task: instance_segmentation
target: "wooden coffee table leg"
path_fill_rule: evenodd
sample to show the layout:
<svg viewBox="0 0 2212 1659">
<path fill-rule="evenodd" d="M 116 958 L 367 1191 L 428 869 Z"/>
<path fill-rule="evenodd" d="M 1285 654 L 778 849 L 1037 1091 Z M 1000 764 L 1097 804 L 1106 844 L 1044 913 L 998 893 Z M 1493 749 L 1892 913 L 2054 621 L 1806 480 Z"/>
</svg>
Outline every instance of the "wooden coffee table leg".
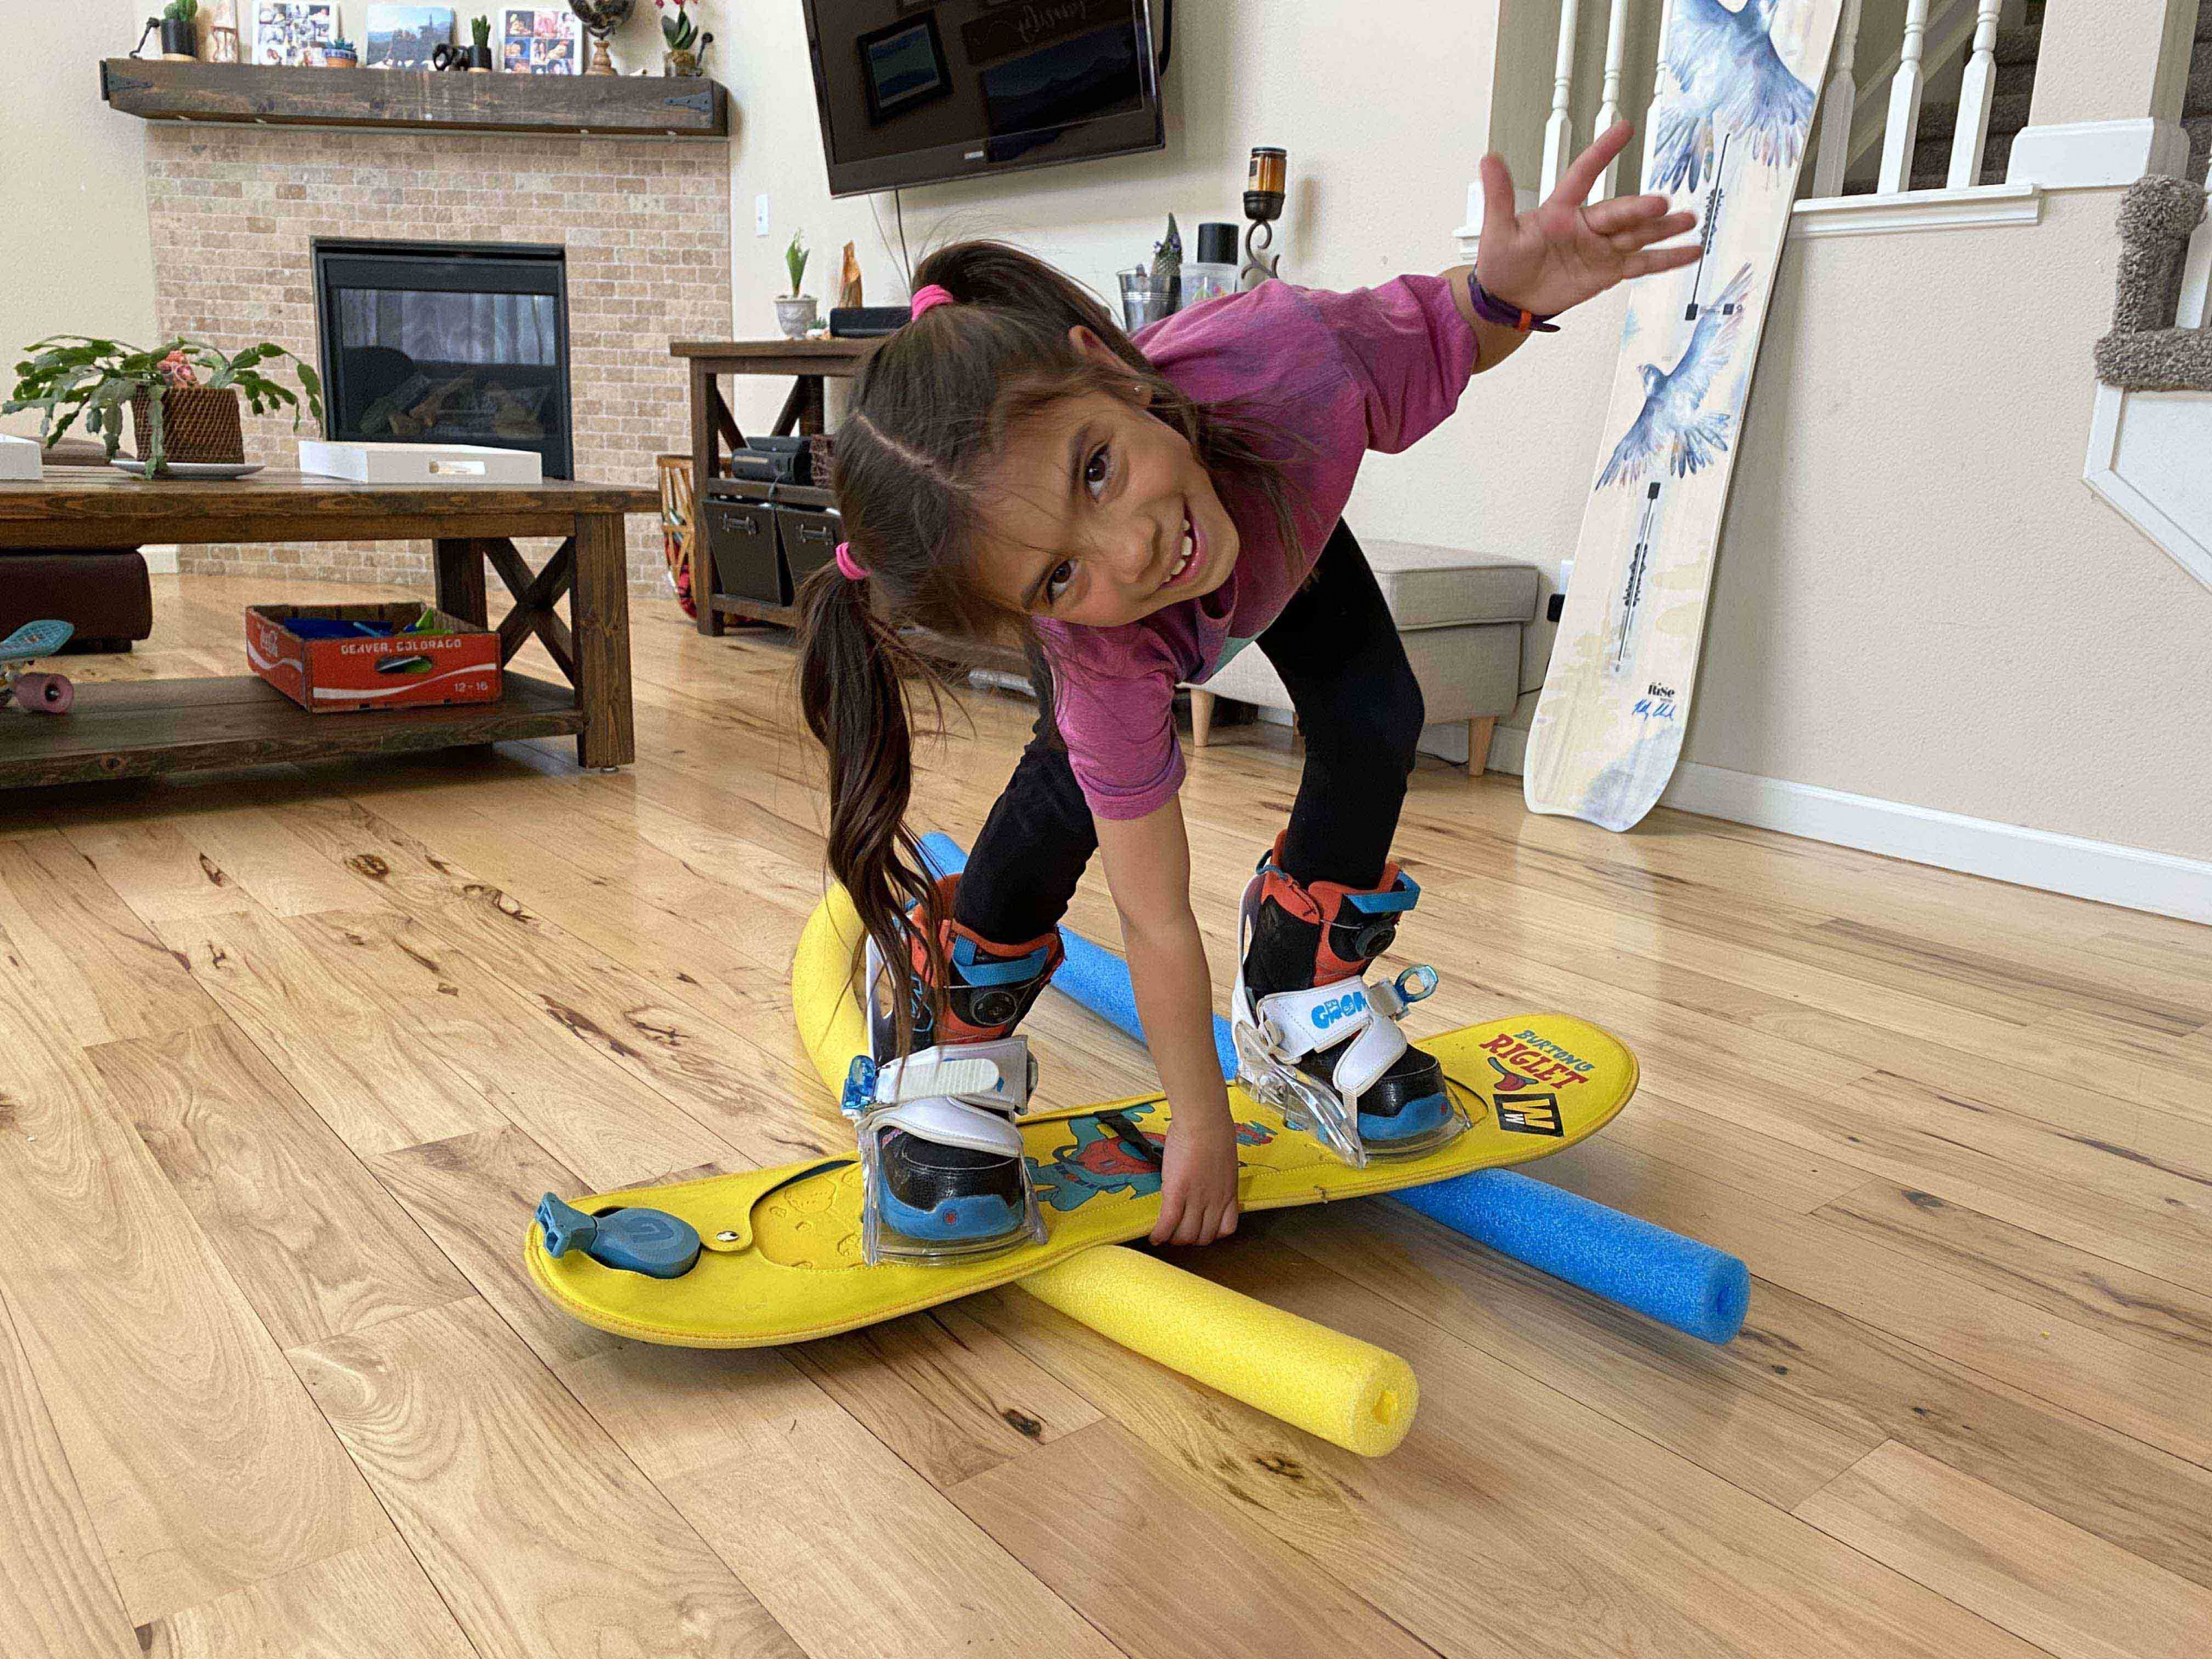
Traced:
<svg viewBox="0 0 2212 1659">
<path fill-rule="evenodd" d="M 613 513 L 578 517 L 572 607 L 578 701 L 588 723 L 577 738 L 580 763 L 589 769 L 625 766 L 634 759 L 626 547 L 623 517 Z"/>
<path fill-rule="evenodd" d="M 471 539 L 440 539 L 434 543 L 436 603 L 439 609 L 481 627 L 488 626 L 486 565 L 480 542 Z"/>
</svg>

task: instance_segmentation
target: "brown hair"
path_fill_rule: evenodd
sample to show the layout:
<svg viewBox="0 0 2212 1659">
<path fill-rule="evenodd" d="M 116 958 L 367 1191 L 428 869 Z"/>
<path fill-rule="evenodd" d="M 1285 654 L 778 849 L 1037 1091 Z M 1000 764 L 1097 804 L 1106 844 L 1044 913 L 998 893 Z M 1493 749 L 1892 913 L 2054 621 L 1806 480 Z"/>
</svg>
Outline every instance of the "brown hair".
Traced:
<svg viewBox="0 0 2212 1659">
<path fill-rule="evenodd" d="M 944 983 L 934 893 L 916 840 L 903 822 L 912 789 L 912 685 L 937 683 L 901 634 L 912 625 L 971 640 L 1018 634 L 1027 652 L 1041 699 L 1051 700 L 1049 666 L 1027 620 L 990 599 L 973 576 L 982 515 L 982 474 L 1018 423 L 1056 400 L 1092 391 L 1143 400 L 1147 411 L 1183 434 L 1216 482 L 1257 501 L 1294 547 L 1294 524 L 1281 470 L 1291 441 L 1224 405 L 1198 405 L 1154 368 L 1097 299 L 1037 258 L 996 242 L 965 240 L 931 254 L 912 275 L 917 288 L 935 284 L 953 296 L 887 338 L 862 368 L 849 416 L 836 435 L 833 483 L 853 561 L 867 573 L 866 583 L 848 580 L 832 563 L 810 575 L 798 594 L 801 702 L 809 727 L 828 753 L 830 798 L 828 861 L 887 959 L 901 1052 L 911 1040 L 914 987 L 905 913 L 918 906 L 931 982 Z M 1096 334 L 1119 361 L 1111 368 L 1084 356 L 1070 337 L 1077 324 Z"/>
</svg>

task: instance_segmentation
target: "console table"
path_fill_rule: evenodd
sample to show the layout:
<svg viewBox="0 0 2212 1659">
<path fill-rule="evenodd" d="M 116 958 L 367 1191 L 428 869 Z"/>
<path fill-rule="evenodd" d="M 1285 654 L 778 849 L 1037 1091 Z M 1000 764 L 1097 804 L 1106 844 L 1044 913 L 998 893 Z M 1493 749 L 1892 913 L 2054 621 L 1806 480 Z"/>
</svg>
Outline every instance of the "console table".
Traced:
<svg viewBox="0 0 2212 1659">
<path fill-rule="evenodd" d="M 724 442 L 733 450 L 747 442 L 720 390 L 721 375 L 792 376 L 795 381 L 772 429 L 776 435 L 823 431 L 826 378 L 852 378 L 879 340 L 823 338 L 804 340 L 672 341 L 671 355 L 689 360 L 695 519 L 704 499 L 706 480 L 721 475 Z M 690 541 L 691 583 L 701 633 L 721 634 L 727 616 L 796 626 L 797 615 L 791 607 L 716 595 L 702 530 L 695 521 Z"/>
<path fill-rule="evenodd" d="M 522 486 L 457 481 L 403 486 L 364 485 L 273 468 L 235 481 L 145 480 L 115 473 L 73 469 L 41 480 L 0 481 L 0 549 L 109 548 L 148 543 L 427 539 L 434 543 L 438 607 L 488 627 L 486 565 L 515 597 L 499 628 L 503 664 L 533 634 L 546 646 L 569 684 L 508 672 L 498 703 L 311 715 L 256 676 L 80 684 L 73 712 L 56 717 L 0 709 L 0 788 L 380 752 L 399 752 L 574 734 L 582 766 L 607 769 L 634 759 L 624 515 L 658 512 L 655 491 L 555 480 Z M 514 547 L 512 537 L 562 537 L 561 547 L 534 573 Z M 568 595 L 573 629 L 554 609 Z"/>
</svg>

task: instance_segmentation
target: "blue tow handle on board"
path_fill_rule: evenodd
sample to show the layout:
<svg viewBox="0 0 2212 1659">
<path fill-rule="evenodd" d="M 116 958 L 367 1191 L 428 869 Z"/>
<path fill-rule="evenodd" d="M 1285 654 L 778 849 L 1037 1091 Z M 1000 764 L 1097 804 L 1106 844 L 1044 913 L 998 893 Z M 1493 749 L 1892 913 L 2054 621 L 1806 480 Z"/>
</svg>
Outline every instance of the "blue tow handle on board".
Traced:
<svg viewBox="0 0 2212 1659">
<path fill-rule="evenodd" d="M 578 1249 L 602 1266 L 662 1279 L 677 1278 L 690 1271 L 702 1247 L 696 1230 L 683 1219 L 651 1208 L 616 1208 L 595 1216 L 585 1214 L 549 1192 L 543 1196 L 535 1215 L 549 1255 L 557 1259 Z"/>
<path fill-rule="evenodd" d="M 1393 1194 L 1399 1201 L 1493 1249 L 1669 1326 L 1716 1344 L 1726 1344 L 1739 1332 L 1747 1311 L 1750 1278 L 1746 1263 L 1726 1252 L 1516 1172 L 1502 1168 L 1479 1171 Z M 1052 985 L 1140 1043 L 1146 1041 L 1126 963 L 1117 954 L 1064 928 L 1060 931 L 1067 957 Z M 957 874 L 966 864 L 966 852 L 950 836 L 933 831 L 921 838 L 925 856 L 938 874 Z M 1224 1077 L 1233 1078 L 1238 1070 L 1227 1020 L 1214 1017 L 1216 1046 Z"/>
</svg>

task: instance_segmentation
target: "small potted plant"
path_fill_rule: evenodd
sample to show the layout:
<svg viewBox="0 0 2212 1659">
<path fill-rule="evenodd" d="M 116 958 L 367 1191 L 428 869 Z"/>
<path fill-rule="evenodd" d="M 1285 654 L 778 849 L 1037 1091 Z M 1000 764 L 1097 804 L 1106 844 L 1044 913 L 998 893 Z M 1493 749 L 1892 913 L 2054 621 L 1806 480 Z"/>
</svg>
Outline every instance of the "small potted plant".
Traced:
<svg viewBox="0 0 2212 1659">
<path fill-rule="evenodd" d="M 41 437 L 50 448 L 81 416 L 86 435 L 102 438 L 110 461 L 118 454 L 124 407 L 130 409 L 137 454 L 149 478 L 169 475 L 173 463 L 245 464 L 239 399 L 258 415 L 289 407 L 295 431 L 300 424 L 302 395 L 318 425 L 322 416 L 320 380 L 314 369 L 287 350 L 265 340 L 227 355 L 211 345 L 178 336 L 149 351 L 111 340 L 59 335 L 35 343 L 17 366 L 16 388 L 0 414 L 35 408 L 41 411 Z M 262 373 L 259 365 L 290 359 L 301 397 Z"/>
<path fill-rule="evenodd" d="M 340 37 L 331 41 L 322 49 L 322 67 L 359 67 L 359 53 L 355 44 Z"/>
<path fill-rule="evenodd" d="M 160 36 L 162 54 L 164 59 L 192 60 L 196 57 L 194 26 L 198 10 L 198 0 L 168 0 L 161 16 Z"/>
<path fill-rule="evenodd" d="M 796 232 L 784 255 L 791 285 L 790 296 L 776 298 L 775 305 L 779 328 L 786 338 L 802 339 L 817 326 L 816 298 L 800 293 L 810 252 L 803 245 L 803 233 Z"/>
<path fill-rule="evenodd" d="M 655 0 L 656 8 L 663 13 L 659 24 L 664 37 L 664 73 L 668 77 L 696 77 L 702 73 L 705 47 L 713 40 L 711 35 L 702 36 L 694 18 L 686 10 L 690 0 Z"/>
<path fill-rule="evenodd" d="M 492 25 L 488 16 L 480 15 L 470 21 L 472 44 L 468 50 L 467 66 L 469 73 L 489 73 L 493 66 L 490 38 Z"/>
</svg>

